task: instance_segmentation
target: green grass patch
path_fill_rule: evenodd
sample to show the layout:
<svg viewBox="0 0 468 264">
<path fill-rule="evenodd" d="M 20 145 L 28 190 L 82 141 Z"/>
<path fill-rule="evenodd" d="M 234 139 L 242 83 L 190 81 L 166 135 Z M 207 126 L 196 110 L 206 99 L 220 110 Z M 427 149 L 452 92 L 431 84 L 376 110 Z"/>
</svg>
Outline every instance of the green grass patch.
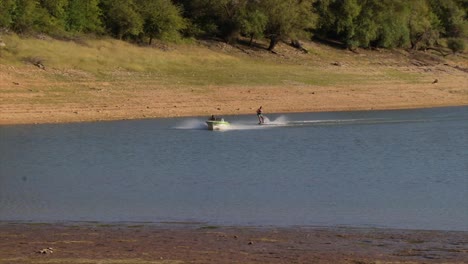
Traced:
<svg viewBox="0 0 468 264">
<path fill-rule="evenodd" d="M 411 73 L 407 72 L 403 72 L 396 69 L 387 69 L 384 73 L 384 74 L 387 78 L 387 79 L 409 83 L 419 83 L 421 80 L 422 76 L 419 74 Z"/>
</svg>

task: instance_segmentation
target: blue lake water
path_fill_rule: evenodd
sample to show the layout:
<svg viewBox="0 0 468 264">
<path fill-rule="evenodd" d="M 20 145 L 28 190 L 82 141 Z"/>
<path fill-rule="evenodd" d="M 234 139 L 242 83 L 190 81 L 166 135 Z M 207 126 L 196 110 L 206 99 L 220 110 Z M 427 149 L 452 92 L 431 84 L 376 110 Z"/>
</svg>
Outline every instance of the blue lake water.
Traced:
<svg viewBox="0 0 468 264">
<path fill-rule="evenodd" d="M 296 225 L 378 227 L 468 231 L 468 107 L 443 108 L 389 111 L 282 114 L 267 114 L 269 125 L 257 126 L 255 115 L 224 117 L 233 124 L 231 129 L 222 132 L 205 130 L 204 117 L 66 124 L 0 126 L 0 221 L 42 221 L 167 222 L 199 222 L 216 225 L 292 226 Z"/>
</svg>

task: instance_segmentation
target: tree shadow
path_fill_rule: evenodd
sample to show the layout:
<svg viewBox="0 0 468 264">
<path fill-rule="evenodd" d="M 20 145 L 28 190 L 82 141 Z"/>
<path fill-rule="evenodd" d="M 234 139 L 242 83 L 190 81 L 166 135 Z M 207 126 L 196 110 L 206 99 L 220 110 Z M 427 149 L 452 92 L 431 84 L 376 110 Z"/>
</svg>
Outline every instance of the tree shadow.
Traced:
<svg viewBox="0 0 468 264">
<path fill-rule="evenodd" d="M 341 50 L 345 50 L 347 49 L 346 45 L 342 42 L 332 39 L 324 38 L 317 36 L 313 36 L 312 39 L 312 41 L 329 46 L 330 47 Z"/>
</svg>

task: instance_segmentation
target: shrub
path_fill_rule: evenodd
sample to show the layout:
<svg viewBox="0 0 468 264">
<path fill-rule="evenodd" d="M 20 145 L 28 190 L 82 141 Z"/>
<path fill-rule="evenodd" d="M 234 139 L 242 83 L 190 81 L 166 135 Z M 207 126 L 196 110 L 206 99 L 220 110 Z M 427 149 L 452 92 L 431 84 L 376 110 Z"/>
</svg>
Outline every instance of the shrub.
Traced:
<svg viewBox="0 0 468 264">
<path fill-rule="evenodd" d="M 447 45 L 449 49 L 451 49 L 453 53 L 457 53 L 458 52 L 460 53 L 464 51 L 465 49 L 465 43 L 463 39 L 459 38 L 449 38 L 447 41 Z"/>
</svg>

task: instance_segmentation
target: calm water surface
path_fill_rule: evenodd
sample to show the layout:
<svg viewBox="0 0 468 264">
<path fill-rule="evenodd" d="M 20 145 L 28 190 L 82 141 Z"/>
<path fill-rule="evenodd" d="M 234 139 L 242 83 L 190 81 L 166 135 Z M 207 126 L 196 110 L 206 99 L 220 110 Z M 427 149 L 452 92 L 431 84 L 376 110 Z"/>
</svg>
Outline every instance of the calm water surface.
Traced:
<svg viewBox="0 0 468 264">
<path fill-rule="evenodd" d="M 232 129 L 222 132 L 207 131 L 202 118 L 189 118 L 48 125 L 0 126 L 0 221 L 112 221 L 137 222 L 192 221 L 212 224 L 231 225 L 289 226 L 294 225 L 380 227 L 468 231 L 468 106 L 418 110 L 313 113 L 269 115 L 270 125 L 256 126 L 256 116 L 225 116 L 233 125 Z"/>
</svg>

